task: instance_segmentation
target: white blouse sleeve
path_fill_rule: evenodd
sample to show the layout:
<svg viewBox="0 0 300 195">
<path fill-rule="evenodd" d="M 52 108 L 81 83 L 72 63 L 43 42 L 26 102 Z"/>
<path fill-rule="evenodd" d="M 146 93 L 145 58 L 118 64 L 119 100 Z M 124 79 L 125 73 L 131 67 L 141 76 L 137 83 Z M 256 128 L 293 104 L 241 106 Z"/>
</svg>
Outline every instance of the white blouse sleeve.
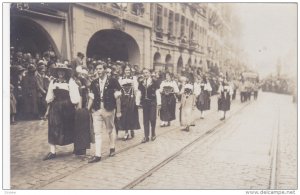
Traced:
<svg viewBox="0 0 300 195">
<path fill-rule="evenodd" d="M 163 91 L 163 87 L 165 86 L 165 82 L 163 80 L 160 85 L 160 87 L 159 92 L 162 93 Z"/>
<path fill-rule="evenodd" d="M 210 92 L 212 91 L 212 90 L 211 86 L 209 82 L 207 82 L 205 86 L 205 90 L 206 90 Z"/>
<path fill-rule="evenodd" d="M 233 89 L 230 85 L 229 87 L 229 94 L 232 95 L 233 95 Z"/>
<path fill-rule="evenodd" d="M 69 90 L 71 102 L 74 104 L 78 104 L 81 98 L 79 93 L 79 89 L 77 88 L 79 88 L 75 81 L 72 79 L 70 79 L 69 84 Z"/>
<path fill-rule="evenodd" d="M 157 105 L 161 105 L 161 94 L 159 89 L 157 89 L 156 92 Z"/>
<path fill-rule="evenodd" d="M 200 89 L 200 85 L 198 83 L 194 83 L 194 92 L 195 96 L 201 95 L 200 94 L 201 90 Z"/>
<path fill-rule="evenodd" d="M 138 87 L 139 83 L 138 82 L 137 77 L 133 77 L 133 83 L 134 91 L 138 92 L 136 91 L 138 91 Z"/>
<path fill-rule="evenodd" d="M 139 84 L 136 76 L 134 76 L 133 79 L 133 87 L 135 94 L 135 101 L 137 106 L 140 105 L 141 95 L 141 93 L 139 89 L 138 88 Z"/>
<path fill-rule="evenodd" d="M 52 102 L 54 99 L 54 95 L 53 91 L 54 87 L 53 81 L 52 79 L 49 85 L 46 97 L 46 101 L 48 104 Z"/>
<path fill-rule="evenodd" d="M 179 93 L 179 89 L 177 84 L 174 80 L 173 82 L 173 86 L 174 90 L 175 93 Z"/>
<path fill-rule="evenodd" d="M 220 85 L 218 91 L 218 92 L 220 95 L 223 90 L 223 86 L 221 85 Z"/>
</svg>

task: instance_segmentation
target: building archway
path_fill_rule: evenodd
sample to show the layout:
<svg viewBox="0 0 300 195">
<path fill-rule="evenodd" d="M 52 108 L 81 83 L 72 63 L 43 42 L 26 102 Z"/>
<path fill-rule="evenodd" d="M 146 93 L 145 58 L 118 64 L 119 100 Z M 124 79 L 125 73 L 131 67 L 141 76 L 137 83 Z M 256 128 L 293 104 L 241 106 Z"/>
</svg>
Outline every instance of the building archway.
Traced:
<svg viewBox="0 0 300 195">
<path fill-rule="evenodd" d="M 192 65 L 192 61 L 190 57 L 188 60 L 188 61 L 187 65 L 190 66 Z"/>
<path fill-rule="evenodd" d="M 170 54 L 167 54 L 165 60 L 166 65 L 167 64 L 171 64 L 172 62 L 171 63 L 172 58 Z"/>
<path fill-rule="evenodd" d="M 11 16 L 10 27 L 10 41 L 11 47 L 14 47 L 16 51 L 19 51 L 29 53 L 34 56 L 34 55 L 38 54 L 42 55 L 45 51 L 53 50 L 58 58 L 60 58 L 60 54 L 57 47 L 49 33 L 39 24 L 33 20 L 27 17 L 19 16 Z"/>
<path fill-rule="evenodd" d="M 88 58 L 92 58 L 104 60 L 106 61 L 108 57 L 113 61 L 127 61 L 131 64 L 138 65 L 140 64 L 140 52 L 139 47 L 135 39 L 128 34 L 122 31 L 113 29 L 104 29 L 106 30 L 101 30 L 95 33 L 90 39 L 88 43 L 86 54 Z"/>
<path fill-rule="evenodd" d="M 153 67 L 155 71 L 163 71 L 165 67 L 164 68 L 164 64 L 162 64 L 161 59 L 161 54 L 158 52 L 157 51 L 154 55 L 153 60 Z"/>
<path fill-rule="evenodd" d="M 177 62 L 177 73 L 180 74 L 181 74 L 182 68 L 183 70 L 183 61 L 182 56 L 180 56 Z"/>
<path fill-rule="evenodd" d="M 161 54 L 158 52 L 157 51 L 154 55 L 153 62 L 156 63 L 161 63 Z"/>
<path fill-rule="evenodd" d="M 166 71 L 173 73 L 174 71 L 174 64 L 172 62 L 172 56 L 169 54 L 167 54 L 165 60 L 166 67 Z"/>
</svg>

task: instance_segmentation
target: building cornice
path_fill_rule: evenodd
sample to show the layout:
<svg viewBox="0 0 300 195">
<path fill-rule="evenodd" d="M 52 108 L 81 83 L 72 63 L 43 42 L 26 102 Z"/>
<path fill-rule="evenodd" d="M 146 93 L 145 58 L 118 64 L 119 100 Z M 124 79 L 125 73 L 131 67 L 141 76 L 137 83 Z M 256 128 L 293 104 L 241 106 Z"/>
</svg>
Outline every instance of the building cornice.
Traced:
<svg viewBox="0 0 300 195">
<path fill-rule="evenodd" d="M 92 3 L 94 4 L 88 3 L 75 3 L 75 5 L 94 11 L 98 13 L 100 13 L 109 16 L 120 18 L 127 22 L 141 26 L 149 28 L 152 28 L 152 22 L 141 17 L 133 15 L 124 11 L 124 13 L 122 10 L 107 6 L 103 4 L 99 3 Z"/>
</svg>

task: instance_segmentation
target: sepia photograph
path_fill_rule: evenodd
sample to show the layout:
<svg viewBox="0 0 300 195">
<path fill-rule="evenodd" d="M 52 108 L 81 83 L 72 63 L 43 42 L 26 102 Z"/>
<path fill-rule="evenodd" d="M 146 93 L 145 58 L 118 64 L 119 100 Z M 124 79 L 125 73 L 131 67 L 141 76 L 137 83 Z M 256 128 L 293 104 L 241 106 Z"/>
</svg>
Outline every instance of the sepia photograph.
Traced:
<svg viewBox="0 0 300 195">
<path fill-rule="evenodd" d="M 298 109 L 297 70 L 298 58 L 298 4 L 294 2 L 103 2 L 28 2 L 5 3 L 6 17 L 2 16 L 6 23 L 2 28 L 8 36 L 3 38 L 8 44 L 4 44 L 3 81 L 3 119 L 7 125 L 3 127 L 2 148 L 2 170 L 7 177 L 3 177 L 2 189 L 7 193 L 24 190 L 44 192 L 50 190 L 197 190 L 201 191 L 229 190 L 243 194 L 296 194 L 298 187 Z"/>
</svg>

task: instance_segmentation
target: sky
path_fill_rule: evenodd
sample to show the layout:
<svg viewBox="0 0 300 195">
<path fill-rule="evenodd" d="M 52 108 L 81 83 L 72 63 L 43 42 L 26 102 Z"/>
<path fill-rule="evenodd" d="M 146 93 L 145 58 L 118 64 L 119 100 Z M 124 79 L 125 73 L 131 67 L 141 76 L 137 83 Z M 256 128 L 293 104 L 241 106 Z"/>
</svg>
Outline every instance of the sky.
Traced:
<svg viewBox="0 0 300 195">
<path fill-rule="evenodd" d="M 277 65 L 281 63 L 281 74 L 286 74 L 293 77 L 297 76 L 297 4 L 293 3 L 235 3 L 232 7 L 232 11 L 234 15 L 239 21 L 241 28 L 240 36 L 238 42 L 243 54 L 243 58 L 248 66 L 257 70 L 262 77 L 272 74 L 275 75 L 277 71 Z"/>
</svg>

